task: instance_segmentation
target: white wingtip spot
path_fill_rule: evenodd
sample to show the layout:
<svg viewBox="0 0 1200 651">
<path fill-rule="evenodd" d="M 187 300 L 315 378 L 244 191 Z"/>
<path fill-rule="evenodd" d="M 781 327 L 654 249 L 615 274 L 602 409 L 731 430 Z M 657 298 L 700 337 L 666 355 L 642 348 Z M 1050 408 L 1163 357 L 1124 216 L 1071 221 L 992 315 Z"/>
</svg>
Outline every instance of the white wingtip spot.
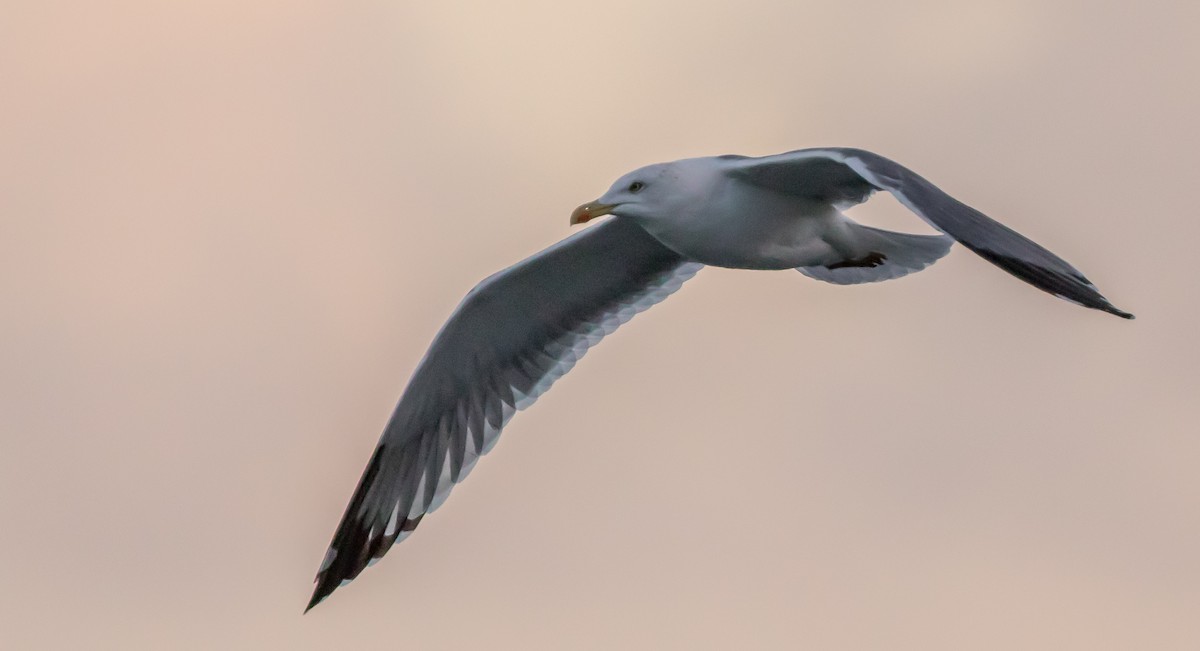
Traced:
<svg viewBox="0 0 1200 651">
<path fill-rule="evenodd" d="M 395 506 L 385 529 L 385 536 L 389 537 L 393 535 L 399 525 L 399 515 L 400 505 L 398 502 Z"/>
</svg>

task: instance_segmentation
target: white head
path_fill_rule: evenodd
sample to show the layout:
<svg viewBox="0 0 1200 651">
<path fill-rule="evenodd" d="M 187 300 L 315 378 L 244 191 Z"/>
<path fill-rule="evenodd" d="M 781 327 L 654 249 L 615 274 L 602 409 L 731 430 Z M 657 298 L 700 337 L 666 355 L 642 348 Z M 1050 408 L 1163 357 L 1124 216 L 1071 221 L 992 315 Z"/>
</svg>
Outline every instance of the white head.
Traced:
<svg viewBox="0 0 1200 651">
<path fill-rule="evenodd" d="M 598 199 L 580 206 L 572 213 L 570 222 L 573 226 L 607 214 L 644 221 L 684 217 L 689 208 L 697 205 L 715 188 L 712 180 L 720 171 L 712 158 L 696 158 L 646 166 L 622 176 Z"/>
</svg>

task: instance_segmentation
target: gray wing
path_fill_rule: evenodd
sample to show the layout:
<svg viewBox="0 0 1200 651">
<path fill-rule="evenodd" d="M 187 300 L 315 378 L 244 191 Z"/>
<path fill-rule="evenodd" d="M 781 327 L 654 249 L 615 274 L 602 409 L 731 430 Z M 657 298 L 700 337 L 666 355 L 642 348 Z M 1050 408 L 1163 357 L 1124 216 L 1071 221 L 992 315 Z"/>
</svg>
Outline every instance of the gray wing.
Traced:
<svg viewBox="0 0 1200 651">
<path fill-rule="evenodd" d="M 318 575 L 309 609 L 356 576 L 414 529 L 424 515 L 439 507 L 451 489 L 495 443 L 500 432 L 514 412 L 530 405 L 581 358 L 588 348 L 640 312 L 665 299 L 701 268 L 665 247 L 633 222 L 612 217 L 482 281 L 467 295 L 438 334 L 415 371 L 394 412 L 342 518 Z"/>
<path fill-rule="evenodd" d="M 861 149 L 843 148 L 823 148 L 800 150 L 762 158 L 724 157 L 730 175 L 738 179 L 777 191 L 830 203 L 841 208 L 863 202 L 876 190 L 885 190 L 929 224 L 1009 273 L 1051 294 L 1086 307 L 1102 310 L 1131 320 L 1134 316 L 1113 306 L 1080 271 L 1043 247 L 952 197 L 916 173 L 889 159 Z"/>
</svg>

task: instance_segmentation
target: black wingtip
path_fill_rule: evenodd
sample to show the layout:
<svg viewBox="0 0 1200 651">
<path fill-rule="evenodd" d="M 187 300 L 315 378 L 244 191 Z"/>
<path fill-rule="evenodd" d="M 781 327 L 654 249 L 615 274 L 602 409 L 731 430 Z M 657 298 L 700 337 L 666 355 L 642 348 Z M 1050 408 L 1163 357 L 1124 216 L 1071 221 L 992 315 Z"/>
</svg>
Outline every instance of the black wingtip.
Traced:
<svg viewBox="0 0 1200 651">
<path fill-rule="evenodd" d="M 1109 313 L 1131 321 L 1135 316 L 1112 305 L 1089 280 L 1067 263 L 1031 241 L 1026 242 L 1057 262 L 1058 268 L 1036 263 L 965 243 L 970 248 L 976 253 L 1012 275 L 1042 290 L 1075 304 Z"/>
<path fill-rule="evenodd" d="M 1110 313 L 1127 320 L 1133 320 L 1136 318 L 1134 314 L 1121 310 L 1110 304 L 1100 308 L 1104 311 Z"/>
<path fill-rule="evenodd" d="M 320 603 L 331 594 L 338 586 L 340 582 L 329 575 L 327 568 L 318 574 L 314 591 L 304 611 L 305 614 Z"/>
<path fill-rule="evenodd" d="M 332 541 L 315 579 L 316 585 L 314 592 L 304 612 L 306 613 L 330 595 L 346 581 L 354 579 L 366 566 L 369 555 L 369 534 L 362 521 L 362 506 L 372 482 L 379 472 L 383 459 L 384 446 L 379 445 L 372 456 L 338 526 Z M 360 550 L 359 553 L 348 553 L 347 550 Z"/>
<path fill-rule="evenodd" d="M 306 614 L 326 597 L 331 591 L 323 594 L 319 586 L 314 592 L 302 614 Z"/>
</svg>

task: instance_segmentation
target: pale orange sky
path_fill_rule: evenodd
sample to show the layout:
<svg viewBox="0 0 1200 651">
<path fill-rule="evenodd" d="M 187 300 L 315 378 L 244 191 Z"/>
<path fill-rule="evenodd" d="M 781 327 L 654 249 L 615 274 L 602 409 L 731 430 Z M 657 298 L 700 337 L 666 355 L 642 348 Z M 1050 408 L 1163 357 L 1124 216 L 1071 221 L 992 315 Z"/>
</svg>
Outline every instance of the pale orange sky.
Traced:
<svg viewBox="0 0 1200 651">
<path fill-rule="evenodd" d="M 1192 2 L 1078 3 L 1009 0 L 973 3 L 638 2 L 418 3 L 376 2 L 10 2 L 0 23 L 0 516 L 0 647 L 15 649 L 1055 649 L 1200 649 L 1200 389 L 1194 181 L 1200 174 L 1199 10 Z M 902 280 L 858 287 L 833 287 L 790 272 L 704 271 L 679 293 L 606 340 L 538 404 L 514 419 L 495 450 L 416 534 L 310 614 L 300 616 L 329 538 L 395 400 L 436 329 L 474 282 L 570 233 L 566 216 L 624 172 L 650 162 L 721 153 L 765 154 L 819 145 L 861 146 L 894 158 L 1073 262 L 1136 322 L 1081 309 L 1025 286 L 960 247 L 933 268 Z M 877 201 L 854 212 L 871 223 L 921 232 L 926 228 L 893 203 Z"/>
</svg>

